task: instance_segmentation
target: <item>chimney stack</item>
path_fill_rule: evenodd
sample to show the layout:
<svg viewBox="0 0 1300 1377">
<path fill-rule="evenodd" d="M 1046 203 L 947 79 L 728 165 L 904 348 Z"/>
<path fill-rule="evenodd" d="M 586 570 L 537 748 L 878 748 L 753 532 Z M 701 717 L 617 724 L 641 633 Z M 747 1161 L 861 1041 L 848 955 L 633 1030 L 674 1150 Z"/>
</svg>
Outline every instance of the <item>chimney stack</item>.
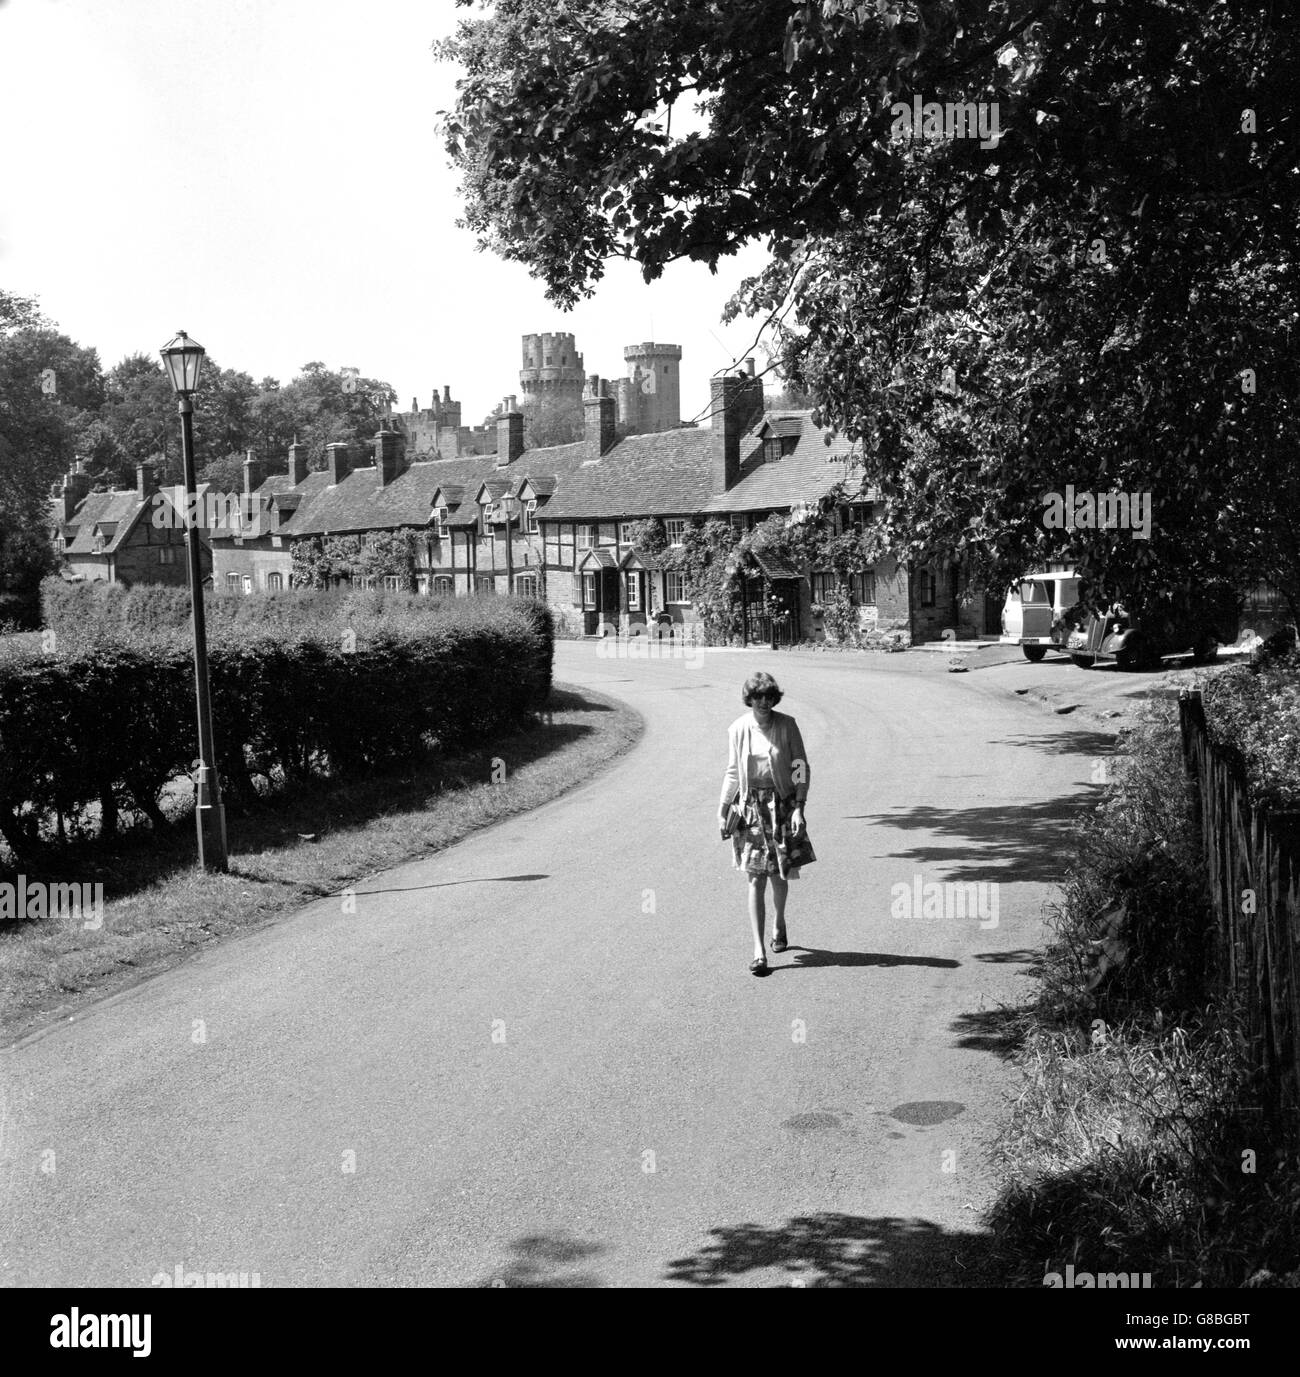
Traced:
<svg viewBox="0 0 1300 1377">
<path fill-rule="evenodd" d="M 342 442 L 335 442 L 326 446 L 327 451 L 331 485 L 337 485 L 343 482 L 351 471 L 351 459 L 350 446 Z"/>
<path fill-rule="evenodd" d="M 511 396 L 504 399 L 506 407 L 497 420 L 497 467 L 503 467 L 519 458 L 524 450 L 524 417 L 514 406 L 515 398 Z"/>
<path fill-rule="evenodd" d="M 63 518 L 65 522 L 71 520 L 78 506 L 90 492 L 90 476 L 86 473 L 83 459 L 76 458 L 72 467 L 64 477 L 62 491 L 62 502 Z"/>
<path fill-rule="evenodd" d="M 374 436 L 375 452 L 375 465 L 379 487 L 387 487 L 398 474 L 398 452 L 399 438 L 398 433 L 384 427 Z"/>
<path fill-rule="evenodd" d="M 588 378 L 588 394 L 583 400 L 584 416 L 584 440 L 588 460 L 598 459 L 610 450 L 616 442 L 616 404 L 599 377 L 594 375 Z"/>
<path fill-rule="evenodd" d="M 445 403 L 450 403 L 451 399 L 451 390 L 449 385 L 444 385 L 444 392 L 443 399 Z"/>
<path fill-rule="evenodd" d="M 747 357 L 744 361 L 744 366 L 747 376 L 751 378 L 755 377 L 755 361 L 753 357 Z"/>
<path fill-rule="evenodd" d="M 252 449 L 247 449 L 243 468 L 244 494 L 249 495 L 256 491 L 265 480 L 265 474 L 263 462 L 256 458 Z"/>
<path fill-rule="evenodd" d="M 746 377 L 725 375 L 711 378 L 711 484 L 713 493 L 719 494 L 730 490 L 738 480 L 740 467 L 740 442 L 745 426 L 749 385 Z"/>
<path fill-rule="evenodd" d="M 308 467 L 306 446 L 301 445 L 295 435 L 295 440 L 288 450 L 289 460 L 288 472 L 291 485 L 296 486 L 302 483 L 307 475 Z"/>
<path fill-rule="evenodd" d="M 159 492 L 159 480 L 157 468 L 152 463 L 143 463 L 137 466 L 137 498 L 143 502 Z"/>
</svg>

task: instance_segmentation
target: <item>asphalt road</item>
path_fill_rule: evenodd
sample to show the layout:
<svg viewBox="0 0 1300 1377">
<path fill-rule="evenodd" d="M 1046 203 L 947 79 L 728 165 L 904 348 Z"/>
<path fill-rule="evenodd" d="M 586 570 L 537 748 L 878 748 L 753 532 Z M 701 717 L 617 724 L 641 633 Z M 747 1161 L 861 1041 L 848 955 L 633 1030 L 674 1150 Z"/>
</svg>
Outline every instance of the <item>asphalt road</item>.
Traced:
<svg viewBox="0 0 1300 1377">
<path fill-rule="evenodd" d="M 600 659 L 592 645 L 560 645 L 556 678 L 624 697 L 648 719 L 643 744 L 592 783 L 542 809 L 367 882 L 352 914 L 335 898 L 223 945 L 0 1054 L 0 1275 L 5 1285 L 149 1286 L 157 1274 L 255 1272 L 261 1286 L 596 1286 L 733 1285 L 978 1286 L 983 1283 L 980 1216 L 998 1187 L 983 1151 L 1015 1075 L 1005 1059 L 998 1007 L 1025 998 L 1028 954 L 1044 940 L 1043 914 L 1104 736 L 974 686 L 983 675 L 946 675 L 941 656 L 849 657 L 712 652 L 685 662 Z M 802 728 L 813 771 L 807 823 L 820 857 L 791 888 L 790 948 L 765 980 L 750 976 L 743 888 L 713 822 L 729 721 L 741 712 L 739 683 L 759 666 L 776 670 Z M 984 916 L 943 912 L 942 892 L 916 887 L 955 881 L 988 884 Z"/>
</svg>

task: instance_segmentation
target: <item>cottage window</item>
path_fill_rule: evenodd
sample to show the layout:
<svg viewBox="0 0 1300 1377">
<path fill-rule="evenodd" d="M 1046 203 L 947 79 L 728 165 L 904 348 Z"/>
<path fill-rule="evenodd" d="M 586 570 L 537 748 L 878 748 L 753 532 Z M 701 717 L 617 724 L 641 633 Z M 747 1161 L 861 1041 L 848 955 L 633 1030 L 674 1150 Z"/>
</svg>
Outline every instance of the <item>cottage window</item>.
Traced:
<svg viewBox="0 0 1300 1377">
<path fill-rule="evenodd" d="M 619 534 L 618 538 L 621 543 L 629 546 L 633 544 L 633 530 L 635 523 L 630 521 L 626 521 L 619 523 Z"/>
<path fill-rule="evenodd" d="M 667 571 L 666 576 L 666 591 L 665 602 L 670 603 L 687 603 L 684 574 L 679 571 Z"/>
<path fill-rule="evenodd" d="M 159 565 L 170 565 L 175 563 L 176 551 L 176 547 L 171 545 L 164 545 L 159 547 Z"/>
<path fill-rule="evenodd" d="M 386 591 L 396 592 L 400 591 L 400 577 L 393 575 L 386 575 L 384 578 L 384 587 Z"/>
<path fill-rule="evenodd" d="M 814 602 L 824 605 L 833 598 L 836 584 L 835 575 L 830 572 L 815 572 L 812 576 L 812 597 Z"/>
<path fill-rule="evenodd" d="M 638 612 L 642 610 L 641 597 L 641 575 L 636 571 L 629 571 L 625 574 L 626 582 L 626 606 L 629 611 Z"/>
<path fill-rule="evenodd" d="M 435 596 L 449 597 L 454 595 L 454 581 L 452 577 L 444 575 L 435 578 L 433 586 Z"/>
<path fill-rule="evenodd" d="M 592 610 L 596 609 L 596 577 L 595 573 L 584 572 L 581 577 L 582 581 L 582 604 L 585 609 Z"/>
<path fill-rule="evenodd" d="M 238 592 L 240 587 L 241 580 L 239 573 L 231 572 L 226 575 L 227 588 L 229 592 Z"/>
<path fill-rule="evenodd" d="M 675 518 L 665 520 L 665 530 L 669 544 L 673 546 L 680 546 L 683 542 L 686 523 L 685 519 Z"/>
<path fill-rule="evenodd" d="M 852 574 L 851 583 L 851 592 L 854 599 L 860 606 L 867 606 L 876 604 L 876 593 L 875 574 L 874 569 Z"/>
<path fill-rule="evenodd" d="M 531 534 L 538 534 L 540 530 L 537 514 L 537 498 L 527 500 L 526 507 L 526 533 Z"/>
<path fill-rule="evenodd" d="M 478 575 L 476 578 L 476 592 L 480 595 L 494 595 L 496 591 L 495 580 L 494 576 L 490 575 Z"/>
<path fill-rule="evenodd" d="M 533 574 L 521 574 L 516 576 L 515 583 L 515 592 L 517 596 L 533 598 L 537 597 L 537 576 Z"/>
<path fill-rule="evenodd" d="M 277 572 L 272 572 L 267 574 L 266 579 L 266 587 L 268 591 L 282 591 L 283 585 L 283 577 L 281 573 Z"/>
<path fill-rule="evenodd" d="M 583 529 L 583 543 L 586 548 L 597 548 L 599 541 L 599 536 L 600 528 L 598 523 L 596 524 L 587 524 Z"/>
<path fill-rule="evenodd" d="M 930 607 L 935 605 L 937 580 L 935 574 L 926 568 L 918 573 L 917 583 L 920 606 Z"/>
</svg>

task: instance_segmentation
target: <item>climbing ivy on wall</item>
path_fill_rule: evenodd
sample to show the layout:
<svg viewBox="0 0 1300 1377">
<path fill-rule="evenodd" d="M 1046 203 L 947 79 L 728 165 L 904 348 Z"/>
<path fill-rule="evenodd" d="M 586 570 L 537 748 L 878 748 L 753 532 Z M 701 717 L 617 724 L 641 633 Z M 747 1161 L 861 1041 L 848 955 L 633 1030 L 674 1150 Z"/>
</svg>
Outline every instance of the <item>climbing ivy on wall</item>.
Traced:
<svg viewBox="0 0 1300 1377">
<path fill-rule="evenodd" d="M 374 533 L 367 536 L 339 536 L 311 537 L 293 542 L 291 548 L 293 582 L 295 586 L 330 587 L 339 579 L 359 585 L 364 579 L 373 578 L 378 583 L 387 577 L 398 577 L 400 591 L 412 592 L 415 582 L 416 554 L 420 537 L 414 530 Z"/>
</svg>

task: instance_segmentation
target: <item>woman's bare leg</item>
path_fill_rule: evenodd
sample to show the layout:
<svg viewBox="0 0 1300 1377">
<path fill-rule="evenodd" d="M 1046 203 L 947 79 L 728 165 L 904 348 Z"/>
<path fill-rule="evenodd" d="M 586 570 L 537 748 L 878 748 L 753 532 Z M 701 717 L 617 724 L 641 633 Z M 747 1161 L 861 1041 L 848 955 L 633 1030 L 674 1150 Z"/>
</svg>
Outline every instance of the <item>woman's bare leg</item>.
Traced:
<svg viewBox="0 0 1300 1377">
<path fill-rule="evenodd" d="M 785 910 L 789 886 L 789 881 L 773 874 L 771 880 L 774 907 L 773 934 L 774 940 L 786 940 Z"/>
<path fill-rule="evenodd" d="M 765 915 L 765 906 L 764 897 L 768 876 L 749 876 L 748 907 L 755 947 L 754 959 L 765 959 L 764 933 Z"/>
</svg>

